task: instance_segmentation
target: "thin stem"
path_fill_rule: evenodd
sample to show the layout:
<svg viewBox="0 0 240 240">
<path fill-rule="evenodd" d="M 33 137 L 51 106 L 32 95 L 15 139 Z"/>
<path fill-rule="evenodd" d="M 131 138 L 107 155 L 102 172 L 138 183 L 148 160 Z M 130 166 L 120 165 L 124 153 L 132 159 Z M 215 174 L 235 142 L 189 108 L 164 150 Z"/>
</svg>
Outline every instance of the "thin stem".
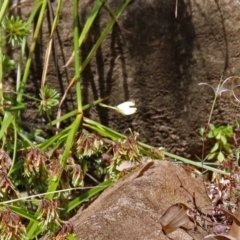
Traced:
<svg viewBox="0 0 240 240">
<path fill-rule="evenodd" d="M 101 103 L 99 103 L 99 107 L 100 106 L 111 109 L 116 110 L 116 107 L 114 107 Z"/>
<path fill-rule="evenodd" d="M 126 136 L 116 131 L 98 123 L 85 117 L 83 119 L 83 124 L 84 126 L 97 132 L 102 135 L 111 139 L 116 142 L 120 137 L 120 139 L 124 138 L 125 140 Z M 173 159 L 176 159 L 185 163 L 188 164 L 211 171 L 225 175 L 230 176 L 230 173 L 219 169 L 204 165 L 203 164 L 202 162 L 197 162 L 168 152 L 164 150 L 159 151 L 165 155 Z M 155 154 L 150 151 L 153 147 L 147 144 L 138 141 L 138 143 L 141 148 L 140 150 L 144 153 L 157 159 L 159 159 L 159 157 Z"/>
<path fill-rule="evenodd" d="M 79 34 L 78 19 L 78 0 L 73 0 L 73 5 L 74 13 L 73 11 L 74 19 L 74 52 L 75 72 L 76 84 L 77 102 L 78 110 L 79 114 L 82 114 L 82 103 L 81 84 L 81 78 L 79 70 L 80 66 L 79 48 L 78 45 Z"/>
<path fill-rule="evenodd" d="M 206 133 L 207 133 L 209 128 L 212 117 L 213 112 L 216 102 L 218 96 L 216 93 L 212 104 L 212 105 L 208 120 L 206 129 Z"/>
</svg>

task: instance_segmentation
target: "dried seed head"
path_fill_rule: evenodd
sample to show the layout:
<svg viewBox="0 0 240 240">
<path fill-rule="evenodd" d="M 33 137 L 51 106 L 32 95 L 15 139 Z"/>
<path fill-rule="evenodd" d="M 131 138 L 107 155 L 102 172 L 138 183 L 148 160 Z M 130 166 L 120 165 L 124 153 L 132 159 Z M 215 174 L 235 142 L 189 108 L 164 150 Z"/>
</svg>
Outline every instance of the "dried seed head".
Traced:
<svg viewBox="0 0 240 240">
<path fill-rule="evenodd" d="M 46 229 L 53 230 L 58 227 L 61 226 L 61 220 L 60 220 L 58 212 L 59 208 L 59 200 L 55 199 L 52 200 L 44 199 L 42 200 L 41 201 L 39 207 L 40 216 L 37 218 L 41 221 L 40 224 L 43 229 Z"/>
<path fill-rule="evenodd" d="M 0 198 L 1 196 L 2 200 L 11 199 L 16 199 L 17 197 L 17 192 L 15 190 L 14 186 L 11 181 L 7 174 L 7 173 L 3 172 L 5 171 L 0 170 Z"/>
<path fill-rule="evenodd" d="M 26 230 L 24 226 L 21 221 L 20 217 L 16 214 L 10 210 L 11 209 L 7 206 L 0 210 L 0 223 L 1 235 L 1 239 L 11 240 L 24 239 L 28 239 L 26 235 Z"/>
<path fill-rule="evenodd" d="M 84 177 L 82 169 L 80 165 L 79 164 L 75 164 L 72 169 L 72 183 L 74 187 L 81 185 L 82 181 L 83 181 L 83 177 Z"/>
<path fill-rule="evenodd" d="M 102 163 L 109 165 L 110 165 L 112 159 L 112 155 L 111 155 L 108 153 L 104 153 L 102 154 L 100 159 Z"/>
<path fill-rule="evenodd" d="M 62 167 L 59 161 L 57 160 L 54 161 L 54 159 L 49 166 L 48 169 L 48 170 L 50 177 L 53 181 L 56 181 L 59 176 L 61 175 L 62 171 Z"/>
<path fill-rule="evenodd" d="M 56 240 L 64 240 L 68 238 L 66 237 L 70 234 L 73 234 L 74 228 L 73 230 L 73 225 L 71 223 L 67 222 L 68 223 L 65 223 L 57 234 L 53 239 Z"/>
<path fill-rule="evenodd" d="M 102 139 L 99 135 L 90 133 L 82 133 L 78 140 L 77 141 L 77 148 L 76 146 L 77 153 L 83 157 L 86 156 L 90 156 L 96 153 L 102 152 L 102 151 L 104 144 L 103 140 Z"/>
<path fill-rule="evenodd" d="M 5 151 L 1 149 L 0 152 L 0 169 L 4 171 L 4 172 L 8 172 L 12 164 L 12 160 L 9 156 Z"/>
<path fill-rule="evenodd" d="M 112 148 L 113 156 L 112 160 L 116 162 L 116 164 L 120 164 L 123 160 L 124 161 L 138 162 L 142 155 L 139 150 L 139 147 L 136 138 L 137 137 L 134 133 L 127 138 L 118 142 L 114 143 L 113 144 Z"/>
<path fill-rule="evenodd" d="M 35 148 L 32 148 L 27 154 L 26 159 L 24 163 L 24 171 L 27 176 L 38 175 L 40 171 L 41 172 L 46 172 L 46 161 L 47 161 L 46 157 L 42 154 L 40 150 Z"/>
</svg>

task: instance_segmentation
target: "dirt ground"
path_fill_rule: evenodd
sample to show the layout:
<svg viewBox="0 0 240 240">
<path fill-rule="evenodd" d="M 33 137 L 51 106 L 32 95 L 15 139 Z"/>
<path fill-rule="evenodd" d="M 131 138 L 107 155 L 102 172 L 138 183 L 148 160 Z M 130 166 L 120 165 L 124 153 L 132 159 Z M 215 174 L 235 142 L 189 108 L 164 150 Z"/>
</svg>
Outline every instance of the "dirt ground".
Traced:
<svg viewBox="0 0 240 240">
<path fill-rule="evenodd" d="M 140 134 L 139 140 L 157 147 L 164 147 L 170 152 L 193 158 L 200 156 L 201 144 L 198 129 L 206 125 L 214 95 L 212 89 L 205 86 L 198 86 L 198 83 L 205 82 L 216 87 L 221 77 L 224 79 L 230 76 L 240 75 L 240 42 L 239 38 L 240 4 L 238 0 L 209 1 L 195 0 L 163 0 L 159 1 L 149 0 L 135 0 L 130 4 L 98 51 L 96 55 L 83 72 L 83 87 L 84 103 L 88 103 L 99 98 L 108 97 L 107 104 L 114 105 L 133 98 L 139 111 L 134 116 L 121 116 L 109 110 L 98 107 L 92 109 L 85 114 L 100 122 L 121 132 L 126 132 L 129 127 Z M 52 54 L 47 77 L 48 84 L 56 88 L 63 94 L 67 86 L 74 75 L 72 64 L 66 68 L 63 67 L 71 55 L 73 48 L 72 28 L 73 24 L 71 1 L 64 1 L 63 8 L 57 35 L 54 40 L 54 49 Z M 41 38 L 39 40 L 32 68 L 32 74 L 29 81 L 29 89 L 38 97 L 46 46 L 49 34 L 49 20 L 44 22 Z M 234 105 L 230 94 L 223 93 L 214 111 L 213 122 L 217 124 L 234 123 L 239 114 L 239 107 Z M 104 7 L 81 50 L 81 57 L 83 61 L 98 38 L 107 22 L 111 17 Z M 85 0 L 80 2 L 79 9 L 81 16 L 79 21 L 82 27 L 88 15 L 94 1 Z M 30 122 L 39 121 L 36 104 L 30 102 L 22 118 Z M 75 106 L 74 94 L 69 94 L 64 106 L 66 112 Z M 111 6 L 115 9 L 122 1 L 109 1 Z M 28 7 L 22 12 L 27 18 Z M 55 7 L 57 3 L 54 0 L 51 4 Z"/>
</svg>

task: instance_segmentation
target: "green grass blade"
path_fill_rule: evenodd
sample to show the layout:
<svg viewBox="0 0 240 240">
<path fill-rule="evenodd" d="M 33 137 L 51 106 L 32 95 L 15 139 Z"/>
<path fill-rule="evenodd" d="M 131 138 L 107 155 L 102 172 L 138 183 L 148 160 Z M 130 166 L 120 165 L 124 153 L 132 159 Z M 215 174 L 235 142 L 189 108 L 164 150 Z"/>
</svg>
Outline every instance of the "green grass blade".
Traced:
<svg viewBox="0 0 240 240">
<path fill-rule="evenodd" d="M 110 32 L 116 21 L 121 15 L 124 10 L 131 1 L 132 0 L 125 0 L 120 6 L 117 11 L 114 15 L 116 18 L 110 20 L 109 22 L 103 31 L 101 35 L 95 44 L 92 48 L 85 60 L 83 62 L 80 68 L 79 67 L 79 72 L 82 73 L 85 68 L 91 60 L 101 44 L 106 37 L 109 32 Z M 59 105 L 59 110 L 63 103 L 66 98 L 68 92 L 75 83 L 76 81 L 76 77 L 74 77 L 71 81 L 62 98 Z"/>
<path fill-rule="evenodd" d="M 101 8 L 103 4 L 103 1 L 101 0 L 97 0 L 86 22 L 79 38 L 78 43 L 79 48 L 80 48 L 90 29 L 93 23 Z M 75 56 L 74 51 L 70 59 L 66 65 L 68 65 L 71 59 Z"/>
<path fill-rule="evenodd" d="M 33 40 L 31 45 L 30 48 L 29 56 L 28 56 L 27 60 L 23 77 L 17 98 L 17 102 L 22 102 L 22 99 L 25 88 L 27 81 L 31 65 L 36 44 L 40 31 L 43 21 L 45 11 L 47 6 L 48 0 L 44 0 L 40 2 L 42 3 L 40 12 L 37 23 L 35 31 L 33 36 Z"/>
<path fill-rule="evenodd" d="M 70 130 L 68 134 L 65 146 L 65 149 L 61 158 L 61 161 L 62 169 L 64 169 L 66 162 L 70 153 L 71 148 L 77 131 L 79 127 L 81 119 L 80 115 L 78 115 L 75 120 L 70 127 Z M 47 193 L 50 192 L 51 192 L 50 194 L 46 194 L 45 197 L 47 199 L 52 199 L 54 195 L 52 192 L 55 192 L 59 184 L 59 183 L 61 176 L 61 172 L 56 181 L 51 181 L 48 188 Z M 30 222 L 27 228 L 27 233 L 29 238 L 32 238 L 36 236 L 39 232 L 38 225 L 36 222 L 30 221 Z M 38 212 L 36 212 L 35 216 L 39 215 L 38 214 Z"/>
<path fill-rule="evenodd" d="M 97 0 L 88 18 L 86 22 L 79 38 L 79 43 L 78 41 L 79 46 L 80 48 L 82 44 L 93 23 L 101 8 L 103 4 L 103 1 L 101 0 Z"/>
<path fill-rule="evenodd" d="M 14 142 L 13 147 L 14 145 L 13 151 L 12 164 L 10 169 L 8 173 L 8 175 L 10 175 L 14 166 L 15 166 L 16 155 L 17 151 L 17 144 L 18 136 L 17 132 L 18 134 L 18 129 L 16 125 L 15 121 L 12 121 L 12 123 L 14 131 Z"/>
<path fill-rule="evenodd" d="M 8 6 L 10 2 L 9 0 L 7 0 L 3 1 L 3 4 L 1 5 L 0 12 L 0 24 L 2 24 L 2 21 L 4 17 L 7 10 Z"/>
<path fill-rule="evenodd" d="M 69 127 L 67 128 L 66 128 L 52 137 L 47 140 L 40 145 L 40 149 L 42 150 L 46 150 L 48 147 L 55 146 L 58 142 L 63 140 L 66 139 L 70 129 L 70 127 Z"/>
<path fill-rule="evenodd" d="M 108 137 L 112 139 L 114 141 L 118 140 L 120 138 L 126 138 L 126 136 L 125 135 L 118 132 L 99 123 L 85 117 L 83 119 L 83 126 L 84 126 L 93 130 L 106 137 Z"/>
<path fill-rule="evenodd" d="M 75 116 L 74 117 L 78 114 L 78 109 L 76 109 L 60 117 L 55 120 L 54 120 L 48 125 L 52 126 L 57 124 L 58 123 L 70 118 L 71 117 Z M 82 108 L 83 111 L 88 109 L 104 101 L 105 100 L 107 99 L 99 99 L 91 103 L 84 105 Z"/>
<path fill-rule="evenodd" d="M 40 9 L 42 5 L 42 1 L 36 1 L 36 4 L 34 8 L 31 12 L 30 16 L 29 16 L 27 21 L 29 24 L 33 23 L 34 19 L 39 11 L 39 9 Z"/>
<path fill-rule="evenodd" d="M 84 126 L 93 130 L 104 136 L 109 138 L 115 141 L 120 138 L 126 138 L 126 136 L 115 131 L 102 125 L 101 124 L 89 119 L 85 118 L 83 120 L 83 124 Z M 230 173 L 225 171 L 220 170 L 204 164 L 204 163 L 191 160 L 182 157 L 168 152 L 164 150 L 160 150 L 164 155 L 169 157 L 183 162 L 186 164 L 190 164 L 190 165 L 204 169 L 218 173 L 223 175 L 230 176 Z M 138 141 L 139 146 L 143 148 L 139 150 L 143 151 L 143 149 L 145 154 L 148 152 L 145 150 L 151 150 L 152 148 L 153 147 Z M 152 157 L 153 153 L 149 152 Z M 156 155 L 153 156 L 157 157 Z"/>
<path fill-rule="evenodd" d="M 12 205 L 9 206 L 12 211 L 13 211 L 18 215 L 24 218 L 30 220 L 28 221 L 32 221 L 38 224 L 39 222 L 36 217 L 30 214 L 24 210 L 22 209 L 24 208 L 14 206 Z"/>
<path fill-rule="evenodd" d="M 63 3 L 63 0 L 59 0 L 58 3 L 58 4 L 54 20 L 53 20 L 51 32 L 50 37 L 51 39 L 53 35 L 55 31 L 55 30 L 57 27 L 59 20 L 62 7 Z"/>
<path fill-rule="evenodd" d="M 110 179 L 94 187 L 85 193 L 82 194 L 78 197 L 73 200 L 68 204 L 64 207 L 64 209 L 61 213 L 61 215 L 63 215 L 69 212 L 84 202 L 88 201 L 91 197 L 95 196 L 105 189 L 112 185 L 115 182 Z"/>
<path fill-rule="evenodd" d="M 104 30 L 103 30 L 101 35 L 93 47 L 84 61 L 80 69 L 80 72 L 82 72 L 88 64 L 99 47 L 102 43 L 103 41 L 111 30 L 114 25 L 116 21 L 115 19 L 111 19 Z M 130 2 L 132 0 L 125 0 L 118 9 L 115 15 L 117 20 L 119 18 L 127 6 Z"/>
<path fill-rule="evenodd" d="M 9 112 L 5 112 L 4 115 L 3 121 L 1 126 L 0 135 L 0 139 L 2 139 L 6 131 L 7 130 L 14 119 L 14 116 Z"/>
<path fill-rule="evenodd" d="M 74 59 L 75 72 L 76 86 L 77 104 L 79 114 L 83 115 L 82 110 L 82 99 L 81 82 L 81 78 L 80 73 L 78 70 L 80 67 L 80 58 L 78 53 L 79 51 L 78 43 L 79 33 L 79 29 L 78 18 L 79 20 L 78 11 L 78 0 L 73 0 L 73 6 L 74 12 L 73 10 L 74 20 L 74 50 L 75 54 Z"/>
</svg>

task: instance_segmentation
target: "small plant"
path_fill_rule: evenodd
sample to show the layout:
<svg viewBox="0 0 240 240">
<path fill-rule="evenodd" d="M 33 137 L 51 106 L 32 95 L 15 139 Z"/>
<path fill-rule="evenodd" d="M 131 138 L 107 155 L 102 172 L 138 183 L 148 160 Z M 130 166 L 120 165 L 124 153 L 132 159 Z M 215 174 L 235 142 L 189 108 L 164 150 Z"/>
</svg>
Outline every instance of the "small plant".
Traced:
<svg viewBox="0 0 240 240">
<path fill-rule="evenodd" d="M 15 65 L 15 61 L 11 59 L 6 55 L 3 55 L 3 60 L 2 58 L 3 63 L 2 61 L 3 67 L 3 73 L 5 73 L 5 74 L 10 72 L 14 69 Z"/>
<path fill-rule="evenodd" d="M 216 127 L 212 124 L 210 124 L 210 129 L 207 135 L 207 138 L 210 139 L 214 139 L 215 141 L 215 143 L 207 157 L 208 160 L 217 159 L 218 162 L 222 162 L 226 159 L 226 155 L 231 153 L 232 151 L 231 146 L 229 142 L 229 140 L 233 138 L 233 127 L 229 125 L 228 126 L 224 126 Z"/>
<path fill-rule="evenodd" d="M 59 94 L 56 90 L 51 88 L 47 85 L 46 85 L 40 90 L 40 94 L 41 102 L 39 108 L 40 113 L 43 115 L 44 113 L 48 116 L 52 114 L 52 109 L 59 104 L 59 99 L 58 101 L 59 95 Z"/>
<path fill-rule="evenodd" d="M 222 78 L 221 78 L 218 85 L 216 86 L 218 87 L 213 87 L 213 86 L 207 83 L 200 83 L 197 85 L 205 85 L 209 87 L 213 90 L 214 94 L 214 99 L 213 101 L 211 110 L 209 116 L 207 124 L 207 130 L 210 124 L 213 112 L 213 110 L 215 106 L 216 102 L 218 98 L 219 97 L 223 94 L 222 93 L 229 91 L 232 91 L 230 90 L 224 86 L 227 82 L 231 80 L 231 78 L 228 78 L 223 81 L 222 82 Z"/>
<path fill-rule="evenodd" d="M 202 139 L 202 161 L 215 159 L 218 163 L 220 163 L 224 161 L 228 155 L 232 153 L 231 143 L 229 141 L 233 138 L 234 134 L 233 131 L 233 127 L 229 125 L 227 126 L 221 126 L 217 127 L 213 124 L 211 123 L 213 111 L 216 104 L 217 99 L 222 95 L 222 93 L 230 91 L 231 92 L 233 92 L 233 88 L 229 89 L 225 87 L 225 84 L 230 81 L 232 82 L 233 78 L 229 77 L 223 81 L 221 77 L 219 83 L 216 88 L 211 85 L 207 83 L 201 83 L 198 85 L 204 85 L 208 86 L 213 90 L 214 94 L 214 98 L 208 119 L 207 123 L 206 128 L 201 128 L 199 132 L 200 135 Z M 205 146 L 208 142 L 207 141 L 208 139 L 212 139 L 214 140 L 214 144 L 211 148 L 210 153 L 205 157 L 206 153 L 205 152 Z M 234 97 L 236 96 L 233 93 Z"/>
<path fill-rule="evenodd" d="M 18 17 L 15 18 L 13 15 L 9 18 L 6 17 L 3 25 L 5 29 L 6 33 L 6 37 L 9 43 L 11 43 L 12 46 L 17 45 L 22 43 L 25 38 L 26 37 L 28 36 L 30 32 L 29 28 L 29 24 Z"/>
</svg>

